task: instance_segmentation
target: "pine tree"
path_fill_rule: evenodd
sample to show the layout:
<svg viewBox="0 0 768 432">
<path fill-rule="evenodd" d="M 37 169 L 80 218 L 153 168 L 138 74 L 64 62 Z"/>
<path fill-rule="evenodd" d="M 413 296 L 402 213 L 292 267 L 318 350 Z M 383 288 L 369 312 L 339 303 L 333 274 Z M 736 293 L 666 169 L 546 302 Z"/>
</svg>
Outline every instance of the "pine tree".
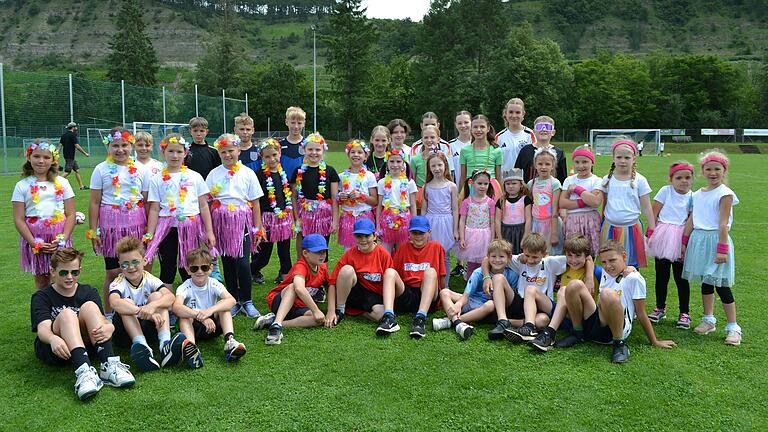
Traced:
<svg viewBox="0 0 768 432">
<path fill-rule="evenodd" d="M 229 1 L 223 1 L 224 16 L 216 26 L 217 34 L 213 42 L 207 44 L 205 53 L 198 61 L 197 65 L 196 80 L 199 84 L 199 91 L 203 94 L 214 96 L 220 95 L 222 88 L 229 93 L 240 87 L 239 84 L 246 67 L 244 50 L 236 41 L 233 35 L 233 29 L 239 28 L 242 24 L 233 13 Z"/>
<path fill-rule="evenodd" d="M 113 81 L 124 80 L 128 83 L 141 86 L 153 86 L 157 84 L 156 74 L 159 68 L 158 59 L 151 41 L 145 32 L 145 24 L 143 20 L 143 14 L 136 0 L 124 0 L 117 19 L 118 32 L 113 35 L 109 45 L 112 52 L 108 55 L 107 60 L 108 71 L 107 78 Z"/>
</svg>

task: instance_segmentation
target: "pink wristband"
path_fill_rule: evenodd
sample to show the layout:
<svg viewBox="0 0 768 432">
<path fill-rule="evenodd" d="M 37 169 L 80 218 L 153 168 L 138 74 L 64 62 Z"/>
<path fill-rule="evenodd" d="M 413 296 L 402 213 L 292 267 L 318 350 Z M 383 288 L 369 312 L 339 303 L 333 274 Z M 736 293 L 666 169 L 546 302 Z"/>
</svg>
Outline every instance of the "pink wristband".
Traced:
<svg viewBox="0 0 768 432">
<path fill-rule="evenodd" d="M 581 194 L 587 191 L 584 187 L 580 186 L 576 186 L 573 190 L 573 191 L 576 195 L 581 196 Z"/>
<path fill-rule="evenodd" d="M 587 206 L 585 202 L 580 198 L 579 197 L 576 201 L 578 206 L 578 208 L 583 208 Z"/>
<path fill-rule="evenodd" d="M 650 238 L 652 235 L 654 231 L 654 229 L 649 227 L 646 230 L 646 237 Z"/>
<path fill-rule="evenodd" d="M 718 243 L 716 249 L 717 253 L 720 254 L 728 254 L 729 250 L 729 245 L 726 243 Z"/>
<path fill-rule="evenodd" d="M 686 246 L 688 245 L 689 239 L 691 237 L 684 235 L 682 237 L 682 244 Z"/>
</svg>

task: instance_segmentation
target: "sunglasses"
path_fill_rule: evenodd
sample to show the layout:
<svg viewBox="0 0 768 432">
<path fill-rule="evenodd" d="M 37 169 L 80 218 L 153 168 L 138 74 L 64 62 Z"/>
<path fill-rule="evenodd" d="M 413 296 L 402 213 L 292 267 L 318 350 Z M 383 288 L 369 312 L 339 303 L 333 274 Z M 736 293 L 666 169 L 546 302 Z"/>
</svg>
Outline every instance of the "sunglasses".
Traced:
<svg viewBox="0 0 768 432">
<path fill-rule="evenodd" d="M 554 125 L 550 123 L 539 123 L 535 125 L 535 130 L 538 131 L 548 131 L 550 132 L 554 130 Z"/>
<path fill-rule="evenodd" d="M 73 270 L 59 270 L 57 274 L 61 277 L 65 277 L 69 275 L 70 274 L 74 277 L 80 276 L 79 275 L 81 271 L 80 269 L 77 269 Z"/>
<path fill-rule="evenodd" d="M 209 265 L 203 265 L 199 266 L 195 265 L 193 265 L 189 268 L 191 273 L 196 273 L 199 271 L 197 270 L 202 270 L 204 272 L 208 272 L 211 268 L 211 266 Z"/>
<path fill-rule="evenodd" d="M 130 261 L 125 261 L 121 263 L 121 268 L 123 269 L 127 269 L 131 267 L 137 268 L 142 266 L 142 262 L 139 260 L 135 259 Z"/>
</svg>

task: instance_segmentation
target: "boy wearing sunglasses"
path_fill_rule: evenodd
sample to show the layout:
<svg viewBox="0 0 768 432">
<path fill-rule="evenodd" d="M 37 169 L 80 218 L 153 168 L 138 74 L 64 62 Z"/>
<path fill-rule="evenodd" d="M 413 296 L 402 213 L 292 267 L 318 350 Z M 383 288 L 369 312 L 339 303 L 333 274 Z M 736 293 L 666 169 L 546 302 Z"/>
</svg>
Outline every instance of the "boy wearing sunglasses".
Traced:
<svg viewBox="0 0 768 432">
<path fill-rule="evenodd" d="M 184 348 L 183 353 L 190 368 L 194 369 L 203 367 L 203 360 L 199 350 L 195 344 L 197 339 L 210 339 L 218 335 L 224 334 L 225 343 L 224 348 L 225 360 L 234 362 L 246 354 L 246 347 L 234 338 L 233 320 L 231 311 L 237 301 L 218 280 L 210 277 L 213 259 L 209 251 L 203 248 L 190 250 L 186 255 L 187 271 L 191 277 L 179 286 L 176 291 L 176 296 L 173 306 L 173 312 L 178 316 L 180 330 L 192 344 Z"/>
<path fill-rule="evenodd" d="M 174 295 L 161 280 L 143 269 L 147 262 L 144 256 L 144 246 L 138 238 L 126 237 L 117 242 L 116 249 L 121 273 L 109 286 L 109 300 L 116 314 L 112 317 L 115 330 L 113 337 L 117 346 L 126 347 L 130 344 L 130 353 L 133 363 L 141 370 L 146 372 L 177 364 L 181 360 L 183 347 L 189 343 L 183 333 L 178 333 L 171 339 L 169 313 L 174 301 Z M 160 363 L 155 358 L 147 340 L 159 342 Z"/>
<path fill-rule="evenodd" d="M 115 327 L 104 317 L 99 292 L 91 286 L 78 284 L 83 253 L 72 248 L 64 248 L 55 252 L 51 259 L 51 274 L 52 284 L 34 293 L 31 300 L 31 315 L 32 331 L 38 333 L 35 342 L 35 352 L 38 359 L 48 365 L 62 366 L 70 362 L 74 366 L 76 378 L 75 391 L 80 400 L 84 400 L 94 395 L 106 384 L 115 387 L 124 387 L 133 385 L 135 380 L 125 364 L 121 363 L 119 357 L 114 355 L 111 338 Z M 101 363 L 99 374 L 93 366 L 88 355 L 96 355 Z"/>
<path fill-rule="evenodd" d="M 554 120 L 548 116 L 541 116 L 535 119 L 534 127 L 534 131 L 536 139 L 534 143 L 525 145 L 520 151 L 515 162 L 515 167 L 523 170 L 524 181 L 527 183 L 530 180 L 537 177 L 534 164 L 534 156 L 537 149 L 550 147 L 556 152 L 556 172 L 554 175 L 562 184 L 568 175 L 566 160 L 562 149 L 551 144 L 551 140 L 556 133 Z"/>
</svg>

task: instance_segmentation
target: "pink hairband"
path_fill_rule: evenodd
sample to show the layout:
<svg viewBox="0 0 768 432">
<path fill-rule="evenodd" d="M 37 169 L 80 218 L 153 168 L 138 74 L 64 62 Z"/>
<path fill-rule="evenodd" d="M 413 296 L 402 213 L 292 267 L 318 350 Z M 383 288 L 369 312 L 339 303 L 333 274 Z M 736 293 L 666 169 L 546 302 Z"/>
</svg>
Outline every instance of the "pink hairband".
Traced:
<svg viewBox="0 0 768 432">
<path fill-rule="evenodd" d="M 703 167 L 706 163 L 711 162 L 716 162 L 722 165 L 726 171 L 728 168 L 728 160 L 721 156 L 715 154 L 711 154 L 703 158 L 700 163 L 701 167 Z"/>
<path fill-rule="evenodd" d="M 629 140 L 621 140 L 614 143 L 611 148 L 612 152 L 613 153 L 618 146 L 622 145 L 626 145 L 630 147 L 635 155 L 637 154 L 637 148 L 635 143 Z"/>
<path fill-rule="evenodd" d="M 684 164 L 679 164 L 671 166 L 669 170 L 669 177 L 672 178 L 675 173 L 682 170 L 688 170 L 692 173 L 694 172 L 694 168 L 691 164 L 683 163 Z"/>
<path fill-rule="evenodd" d="M 595 158 L 593 153 L 587 149 L 583 148 L 579 148 L 574 151 L 572 155 L 572 160 L 579 156 L 585 157 L 589 159 L 590 159 L 593 164 L 595 163 Z"/>
</svg>

